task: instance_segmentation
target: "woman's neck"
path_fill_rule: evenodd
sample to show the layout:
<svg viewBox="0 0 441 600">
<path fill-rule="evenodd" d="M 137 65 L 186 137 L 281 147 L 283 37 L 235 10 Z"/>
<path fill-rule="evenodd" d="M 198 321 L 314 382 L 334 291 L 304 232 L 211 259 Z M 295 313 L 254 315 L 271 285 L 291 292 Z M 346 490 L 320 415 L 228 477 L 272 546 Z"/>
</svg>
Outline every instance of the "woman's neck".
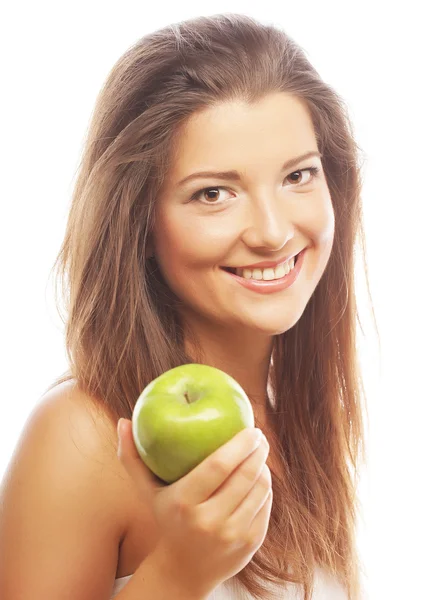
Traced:
<svg viewBox="0 0 441 600">
<path fill-rule="evenodd" d="M 198 328 L 197 332 L 192 327 L 192 338 L 197 341 L 197 347 L 186 337 L 186 351 L 189 356 L 194 357 L 195 361 L 218 368 L 230 375 L 242 386 L 256 410 L 264 409 L 267 402 L 267 388 L 273 340 L 270 336 L 257 335 L 253 332 L 243 332 L 239 333 L 225 330 L 219 331 L 211 327 L 208 331 Z"/>
</svg>

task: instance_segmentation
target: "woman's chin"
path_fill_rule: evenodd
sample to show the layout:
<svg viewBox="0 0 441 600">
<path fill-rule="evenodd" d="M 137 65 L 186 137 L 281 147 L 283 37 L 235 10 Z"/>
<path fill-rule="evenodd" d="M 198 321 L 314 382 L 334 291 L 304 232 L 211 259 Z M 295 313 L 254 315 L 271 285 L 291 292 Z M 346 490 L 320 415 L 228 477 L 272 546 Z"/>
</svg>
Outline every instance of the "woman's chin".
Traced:
<svg viewBox="0 0 441 600">
<path fill-rule="evenodd" d="M 248 328 L 265 335 L 272 336 L 283 334 L 294 326 L 298 320 L 298 318 L 294 319 L 292 317 L 289 319 L 285 318 L 281 320 L 280 315 L 278 318 L 274 318 L 274 317 L 266 319 L 262 318 L 258 321 L 249 321 L 247 324 Z"/>
</svg>

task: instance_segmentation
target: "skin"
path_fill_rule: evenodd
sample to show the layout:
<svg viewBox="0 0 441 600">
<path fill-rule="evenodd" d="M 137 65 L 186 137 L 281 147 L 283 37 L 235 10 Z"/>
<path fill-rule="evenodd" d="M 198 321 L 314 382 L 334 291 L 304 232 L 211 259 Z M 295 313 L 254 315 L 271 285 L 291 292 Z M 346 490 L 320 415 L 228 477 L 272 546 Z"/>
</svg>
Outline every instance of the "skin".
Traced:
<svg viewBox="0 0 441 600">
<path fill-rule="evenodd" d="M 185 327 L 191 328 L 202 345 L 205 363 L 220 368 L 234 377 L 248 393 L 256 411 L 263 405 L 267 392 L 267 379 L 274 336 L 290 329 L 300 318 L 324 271 L 330 256 L 334 234 L 334 211 L 320 157 L 306 158 L 293 168 L 281 169 L 287 160 L 318 149 L 312 121 L 305 105 L 298 99 L 286 93 L 276 93 L 267 96 L 254 106 L 238 101 L 223 103 L 193 115 L 181 132 L 166 183 L 160 194 L 152 249 L 164 277 L 170 287 L 182 301 L 181 311 Z M 277 260 L 307 247 L 302 269 L 296 282 L 284 291 L 262 295 L 243 287 L 222 270 L 220 266 L 243 266 L 267 260 Z M 194 173 L 208 171 L 236 170 L 241 174 L 238 181 L 209 177 L 178 185 L 182 179 Z M 316 179 L 309 171 L 298 172 L 313 166 L 321 168 Z M 201 188 L 207 188 L 197 200 L 189 201 Z"/>
</svg>

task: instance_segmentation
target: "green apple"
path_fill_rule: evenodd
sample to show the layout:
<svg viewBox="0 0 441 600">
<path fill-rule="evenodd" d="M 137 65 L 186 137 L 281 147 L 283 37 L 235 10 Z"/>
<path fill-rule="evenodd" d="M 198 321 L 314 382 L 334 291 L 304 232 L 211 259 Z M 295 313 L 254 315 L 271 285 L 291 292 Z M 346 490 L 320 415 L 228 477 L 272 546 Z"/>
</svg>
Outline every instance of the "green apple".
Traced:
<svg viewBox="0 0 441 600">
<path fill-rule="evenodd" d="M 135 445 L 142 460 L 152 472 L 165 482 L 172 483 L 185 475 L 218 448 L 229 440 L 241 430 L 247 427 L 254 427 L 254 416 L 252 406 L 245 392 L 235 379 L 219 369 L 207 365 L 190 363 L 168 370 L 151 382 L 141 393 L 134 407 L 132 419 L 132 428 Z"/>
</svg>

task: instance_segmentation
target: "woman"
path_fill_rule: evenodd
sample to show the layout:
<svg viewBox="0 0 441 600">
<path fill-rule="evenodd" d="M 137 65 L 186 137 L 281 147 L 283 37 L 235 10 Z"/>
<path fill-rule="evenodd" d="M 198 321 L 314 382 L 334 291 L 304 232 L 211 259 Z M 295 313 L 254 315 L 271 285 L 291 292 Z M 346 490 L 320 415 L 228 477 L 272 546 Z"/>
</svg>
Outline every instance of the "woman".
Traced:
<svg viewBox="0 0 441 600">
<path fill-rule="evenodd" d="M 127 51 L 113 68 L 97 101 L 75 189 L 64 241 L 57 261 L 68 288 L 66 338 L 70 369 L 45 394 L 28 421 L 3 484 L 0 535 L 1 566 L 0 595 L 4 598 L 87 599 L 186 598 L 360 598 L 359 561 L 355 544 L 357 471 L 364 456 L 362 408 L 363 387 L 357 366 L 354 268 L 357 234 L 363 242 L 358 151 L 344 104 L 334 90 L 322 81 L 300 48 L 283 32 L 244 16 L 231 14 L 193 19 L 147 35 Z M 137 458 L 129 424 L 138 395 L 150 381 L 172 367 L 189 362 L 205 363 L 226 371 L 242 385 L 252 402 L 257 426 L 268 438 L 256 447 L 253 429 L 241 432 L 172 486 L 163 486 Z"/>
</svg>

